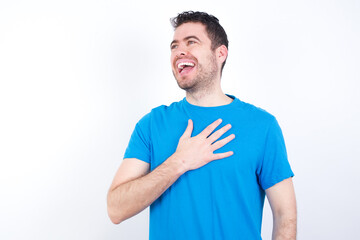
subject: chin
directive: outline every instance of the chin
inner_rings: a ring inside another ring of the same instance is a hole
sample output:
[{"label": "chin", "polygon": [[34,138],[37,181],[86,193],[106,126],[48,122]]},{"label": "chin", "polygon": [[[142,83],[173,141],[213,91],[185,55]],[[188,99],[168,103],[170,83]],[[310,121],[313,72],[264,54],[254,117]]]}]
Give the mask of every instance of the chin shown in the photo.
[{"label": "chin", "polygon": [[180,80],[176,79],[177,81],[178,86],[182,89],[187,91],[194,88],[196,84],[192,81],[187,80],[183,81],[185,80]]}]

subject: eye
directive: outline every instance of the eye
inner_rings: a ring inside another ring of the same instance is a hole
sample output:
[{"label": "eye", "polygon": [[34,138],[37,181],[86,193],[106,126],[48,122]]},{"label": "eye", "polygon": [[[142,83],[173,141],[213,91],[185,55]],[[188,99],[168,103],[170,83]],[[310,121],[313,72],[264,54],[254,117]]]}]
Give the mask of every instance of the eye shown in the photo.
[{"label": "eye", "polygon": [[179,45],[173,44],[170,46],[171,50],[176,49],[178,46]]},{"label": "eye", "polygon": [[188,45],[191,45],[197,43],[195,41],[191,40],[189,40],[188,43]]}]

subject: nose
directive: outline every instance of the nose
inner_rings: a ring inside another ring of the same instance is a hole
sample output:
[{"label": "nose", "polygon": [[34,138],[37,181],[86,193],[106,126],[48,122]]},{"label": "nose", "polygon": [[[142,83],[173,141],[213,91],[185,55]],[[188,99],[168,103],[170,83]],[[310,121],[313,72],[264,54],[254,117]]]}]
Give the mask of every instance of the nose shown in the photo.
[{"label": "nose", "polygon": [[181,56],[185,56],[187,53],[186,47],[181,44],[179,44],[176,50],[176,56],[181,57]]},{"label": "nose", "polygon": [[178,50],[180,51],[176,51],[175,55],[175,59],[179,59],[185,56],[186,56],[186,51]]}]

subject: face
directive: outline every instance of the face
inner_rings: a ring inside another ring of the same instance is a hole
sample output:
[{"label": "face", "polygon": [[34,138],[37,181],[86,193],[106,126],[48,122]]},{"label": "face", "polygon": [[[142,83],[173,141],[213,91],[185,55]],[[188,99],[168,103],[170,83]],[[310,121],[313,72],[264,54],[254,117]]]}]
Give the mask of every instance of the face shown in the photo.
[{"label": "face", "polygon": [[175,31],[173,40],[170,46],[171,50],[171,61],[173,74],[178,83],[179,87],[189,92],[192,92],[205,89],[211,87],[217,77],[220,78],[219,65],[216,56],[216,50],[211,50],[211,41],[208,36],[204,25],[200,23],[185,23],[178,27]]}]

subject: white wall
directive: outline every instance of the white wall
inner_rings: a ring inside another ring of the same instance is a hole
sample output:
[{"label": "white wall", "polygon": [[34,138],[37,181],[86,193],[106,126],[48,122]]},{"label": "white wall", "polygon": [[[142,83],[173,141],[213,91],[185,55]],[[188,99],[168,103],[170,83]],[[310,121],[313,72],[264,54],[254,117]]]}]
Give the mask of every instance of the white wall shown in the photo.
[{"label": "white wall", "polygon": [[[295,173],[294,181],[297,195],[299,216],[298,239],[360,239],[357,220],[360,213],[358,204],[360,115],[360,46],[360,2],[355,0],[253,1],[159,1],[87,1],[83,0],[49,1],[0,1],[0,239],[148,239],[148,215],[147,211],[119,225],[113,225],[106,216],[106,193],[122,157],[135,123],[153,107],[179,100],[185,95],[177,86],[170,70],[169,47],[173,32],[168,19],[185,10],[203,10],[218,16],[230,39],[229,56],[223,75],[224,91],[263,108],[276,116],[282,127],[286,140],[290,162]],[[272,219],[270,210],[267,204],[264,211],[263,239],[270,239]]]}]

